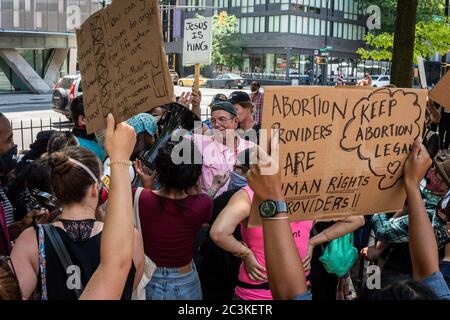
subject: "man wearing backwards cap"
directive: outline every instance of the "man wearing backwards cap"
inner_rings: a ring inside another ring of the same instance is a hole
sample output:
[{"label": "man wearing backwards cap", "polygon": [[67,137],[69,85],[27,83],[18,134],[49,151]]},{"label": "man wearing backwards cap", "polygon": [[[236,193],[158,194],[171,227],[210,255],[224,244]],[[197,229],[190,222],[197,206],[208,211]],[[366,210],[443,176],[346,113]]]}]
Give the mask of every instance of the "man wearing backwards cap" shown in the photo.
[{"label": "man wearing backwards cap", "polygon": [[[211,108],[211,121],[214,131],[212,136],[195,134],[191,137],[202,154],[203,158],[203,166],[201,178],[201,187],[204,194],[209,192],[212,184],[214,176],[219,175],[225,176],[229,172],[233,171],[233,168],[237,161],[238,154],[245,150],[256,146],[253,142],[244,140],[239,137],[236,132],[238,125],[238,121],[237,114],[232,104],[227,101],[221,101],[213,104]],[[228,189],[229,180],[217,191],[215,198]]]}]

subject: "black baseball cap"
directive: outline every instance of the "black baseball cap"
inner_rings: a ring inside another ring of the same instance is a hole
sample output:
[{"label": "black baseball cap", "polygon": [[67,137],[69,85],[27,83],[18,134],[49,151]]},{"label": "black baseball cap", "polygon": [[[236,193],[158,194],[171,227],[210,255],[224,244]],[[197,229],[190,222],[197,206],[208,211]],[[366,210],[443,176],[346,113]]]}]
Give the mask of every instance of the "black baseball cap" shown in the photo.
[{"label": "black baseball cap", "polygon": [[235,117],[237,116],[237,114],[233,106],[230,102],[226,101],[222,101],[222,102],[215,103],[211,108],[211,113],[215,111],[223,110],[229,113]]},{"label": "black baseball cap", "polygon": [[251,103],[251,101],[250,97],[246,92],[240,91],[234,91],[236,92],[232,92],[228,99],[228,102],[232,103],[230,104],[235,104],[243,102],[247,102]]}]

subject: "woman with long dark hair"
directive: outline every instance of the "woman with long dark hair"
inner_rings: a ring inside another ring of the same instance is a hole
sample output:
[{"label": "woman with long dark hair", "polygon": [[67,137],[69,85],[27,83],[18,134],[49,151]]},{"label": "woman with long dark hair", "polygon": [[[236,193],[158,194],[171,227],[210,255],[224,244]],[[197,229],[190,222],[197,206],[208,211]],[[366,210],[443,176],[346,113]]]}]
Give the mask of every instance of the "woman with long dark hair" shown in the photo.
[{"label": "woman with long dark hair", "polygon": [[202,293],[199,277],[193,259],[193,244],[196,235],[202,225],[211,219],[212,201],[208,195],[191,192],[197,188],[197,184],[202,171],[202,158],[196,146],[190,141],[183,140],[179,143],[169,142],[160,149],[154,164],[156,175],[162,187],[158,190],[143,189],[140,195],[138,202],[145,254],[156,264],[157,268],[146,288],[146,300],[202,300]]}]

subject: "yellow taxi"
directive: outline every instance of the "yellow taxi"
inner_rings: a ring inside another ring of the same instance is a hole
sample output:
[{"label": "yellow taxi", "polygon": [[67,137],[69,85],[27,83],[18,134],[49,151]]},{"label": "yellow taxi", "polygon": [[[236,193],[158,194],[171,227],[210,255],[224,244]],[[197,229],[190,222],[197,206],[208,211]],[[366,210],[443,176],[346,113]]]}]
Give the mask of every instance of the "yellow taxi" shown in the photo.
[{"label": "yellow taxi", "polygon": [[[194,75],[188,75],[187,77],[181,78],[178,81],[178,85],[182,87],[192,87],[194,83]],[[200,75],[199,80],[199,86],[206,86],[208,79]]]}]

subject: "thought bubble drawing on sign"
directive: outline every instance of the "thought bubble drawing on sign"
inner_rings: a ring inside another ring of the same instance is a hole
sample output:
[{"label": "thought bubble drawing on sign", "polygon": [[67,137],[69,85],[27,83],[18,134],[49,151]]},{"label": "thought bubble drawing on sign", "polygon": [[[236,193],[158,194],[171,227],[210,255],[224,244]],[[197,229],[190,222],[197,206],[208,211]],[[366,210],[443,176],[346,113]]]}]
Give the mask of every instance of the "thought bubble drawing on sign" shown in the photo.
[{"label": "thought bubble drawing on sign", "polygon": [[403,165],[412,147],[414,140],[420,135],[421,129],[419,122],[421,117],[422,109],[419,104],[418,95],[414,92],[406,92],[402,90],[383,88],[373,92],[367,97],[361,99],[356,103],[350,120],[345,125],[340,145],[343,150],[350,152],[357,150],[360,159],[367,160],[370,171],[379,178],[378,189],[383,190],[390,189],[401,179],[403,171]]}]

